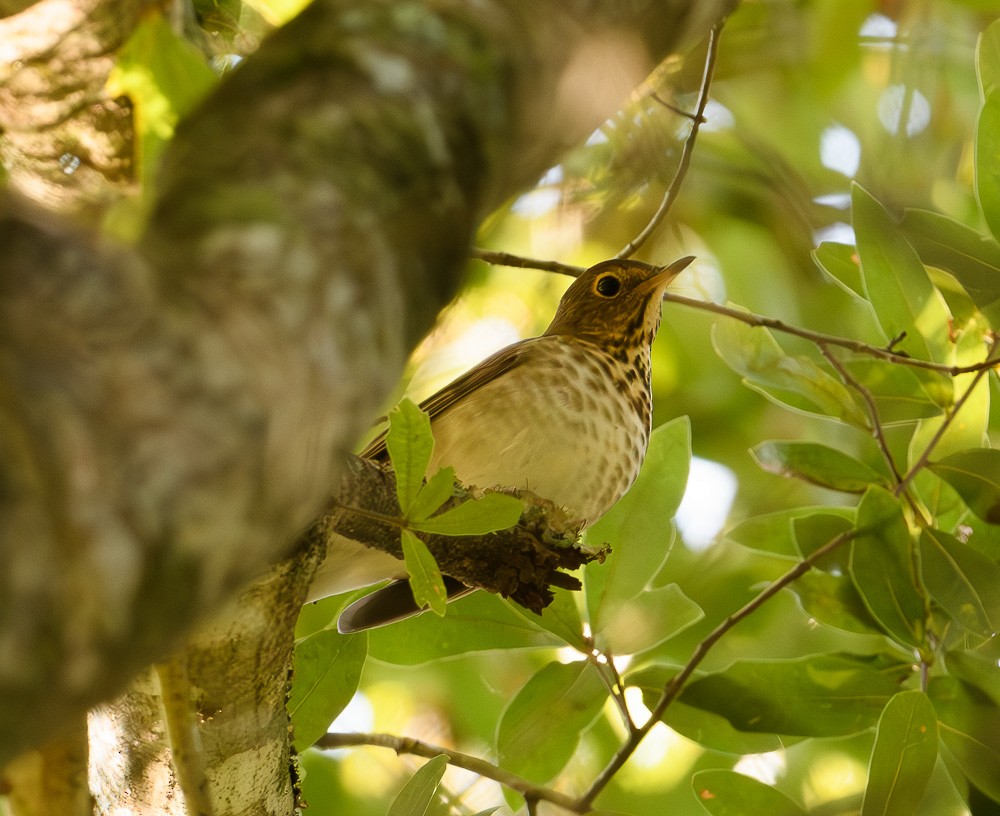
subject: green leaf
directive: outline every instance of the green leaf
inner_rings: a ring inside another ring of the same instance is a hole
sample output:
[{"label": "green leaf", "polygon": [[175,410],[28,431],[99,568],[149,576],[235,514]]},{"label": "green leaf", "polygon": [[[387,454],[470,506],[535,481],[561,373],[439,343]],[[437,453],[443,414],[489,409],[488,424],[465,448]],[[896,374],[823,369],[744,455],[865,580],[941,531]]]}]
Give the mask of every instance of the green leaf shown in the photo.
[{"label": "green leaf", "polygon": [[964,681],[967,686],[974,689],[976,693],[983,693],[995,707],[1000,708],[1000,673],[998,669],[997,642],[991,639],[978,649],[970,650],[958,649],[947,652],[945,656],[948,673],[954,677]]},{"label": "green leaf", "polygon": [[301,752],[318,740],[327,730],[330,724],[351,700],[358,687],[367,652],[366,634],[342,635],[334,630],[322,630],[296,643],[293,654],[293,678],[287,706],[294,730],[295,749]]},{"label": "green leaf", "polygon": [[835,283],[846,292],[864,303],[866,308],[870,309],[865,293],[860,267],[860,263],[855,246],[831,242],[822,242],[817,249],[813,251],[812,256],[818,267]]},{"label": "green leaf", "polygon": [[1000,524],[1000,450],[979,448],[957,452],[930,465],[930,470],[954,488],[977,517],[992,524]]},{"label": "green leaf", "polygon": [[447,592],[437,563],[425,544],[410,531],[403,529],[400,533],[405,565],[414,599],[420,608],[428,607],[441,617],[445,614],[447,602]]},{"label": "green leaf", "polygon": [[733,771],[718,769],[701,770],[693,775],[692,784],[700,805],[712,816],[780,816],[805,816],[807,812],[778,790],[755,779]]},{"label": "green leaf", "polygon": [[952,274],[979,309],[990,319],[994,326],[1000,325],[1000,244],[995,240],[947,216],[926,210],[911,209],[906,211],[900,226],[925,263],[943,269]]},{"label": "green leaf", "polygon": [[602,628],[606,605],[630,600],[643,592],[659,571],[670,551],[675,535],[671,520],[679,505],[686,485],[691,456],[690,423],[686,417],[680,417],[658,427],[652,432],[646,456],[636,481],[626,495],[585,533],[585,542],[593,548],[609,543],[612,551],[603,564],[589,564],[584,573],[591,629],[596,633]]},{"label": "green leaf", "polygon": [[995,21],[981,33],[977,43],[976,54],[977,77],[983,100],[995,91],[1000,90],[1000,21]]},{"label": "green leaf", "polygon": [[990,558],[945,532],[933,529],[924,529],[920,536],[921,567],[925,586],[933,599],[958,622],[974,633],[989,637],[996,632],[1000,623],[1000,566]]},{"label": "green leaf", "polygon": [[[600,712],[609,693],[595,668],[586,661],[565,664],[551,662],[536,673],[514,697],[504,712],[498,726],[496,741],[500,765],[507,770],[542,784],[555,777],[572,757],[582,732],[590,725]],[[542,727],[545,722],[554,727]]]},{"label": "green leaf", "polygon": [[845,492],[861,493],[872,483],[884,483],[884,477],[866,464],[840,451],[818,443],[781,441],[766,441],[751,449],[751,455],[763,470],[778,475],[797,478],[822,487]]},{"label": "green leaf", "polygon": [[153,12],[142,16],[131,36],[118,51],[105,88],[110,96],[129,96],[135,112],[135,126],[139,138],[140,174],[145,184],[151,184],[164,146],[172,137],[177,122],[191,111],[218,82],[218,78],[206,62],[204,54],[177,33],[161,13]]},{"label": "green leaf", "polygon": [[925,603],[913,571],[913,542],[898,500],[881,488],[871,487],[859,504],[857,522],[858,536],[851,542],[850,569],[852,580],[869,611],[890,635],[901,643],[921,648],[924,639]]},{"label": "green leaf", "polygon": [[752,517],[738,524],[726,533],[726,538],[750,549],[798,558],[805,554],[796,540],[795,528],[799,519],[817,515],[835,515],[848,520],[848,527],[853,524],[855,512],[853,508],[835,508],[823,506],[808,506],[767,513]]},{"label": "green leaf", "polygon": [[744,379],[744,383],[773,401],[802,412],[832,417],[862,428],[867,426],[867,419],[844,385],[815,362],[807,357],[788,355],[768,330],[762,327],[751,327],[734,319],[715,323],[712,328],[713,345],[724,362]]},{"label": "green leaf", "polygon": [[875,741],[869,765],[869,773],[860,816],[913,816],[917,811],[936,761],[938,737],[936,714],[933,706],[925,694],[919,691],[904,691],[894,696],[888,703],[879,720]]},{"label": "green leaf", "polygon": [[[737,755],[768,752],[784,749],[798,741],[794,738],[765,733],[753,733],[736,730],[723,716],[687,705],[676,699],[667,709],[661,719],[674,730],[691,740],[712,750]],[[652,710],[656,705],[665,687],[677,673],[679,668],[660,664],[629,673],[625,678],[626,686],[639,688],[642,692],[645,705]]]},{"label": "green leaf", "polygon": [[948,376],[938,372],[904,366],[887,360],[857,358],[844,360],[844,365],[854,378],[872,394],[883,425],[906,422],[925,417],[941,416],[943,408],[949,408],[954,402],[954,384]]},{"label": "green leaf", "polygon": [[608,650],[615,655],[629,655],[648,650],[686,629],[704,617],[702,609],[682,592],[676,584],[669,584],[663,587],[643,592],[633,598],[625,600],[610,599],[602,609],[601,626],[595,637],[598,648]]},{"label": "green leaf", "polygon": [[986,97],[979,115],[975,144],[975,191],[986,222],[994,238],[1000,239],[1000,89],[994,87]]},{"label": "green leaf", "polygon": [[415,772],[411,778],[406,782],[394,800],[385,816],[424,816],[436,793],[439,784],[447,767],[448,759],[447,755],[439,755],[429,760]]},{"label": "green leaf", "polygon": [[685,704],[720,714],[739,730],[791,735],[823,737],[852,734],[873,726],[890,697],[898,691],[900,683],[912,673],[912,665],[883,655],[868,656],[834,653],[789,660],[737,661],[724,671],[702,677],[689,684],[680,697]]},{"label": "green leaf", "polygon": [[410,524],[414,529],[424,532],[451,536],[472,535],[482,535],[511,527],[518,522],[524,509],[523,501],[513,496],[492,491],[479,498],[470,500],[423,521],[414,521]]},{"label": "green leaf", "polygon": [[1000,803],[1000,708],[975,688],[953,677],[940,676],[930,679],[928,694],[936,710],[941,740],[971,782],[983,792]]},{"label": "green leaf", "polygon": [[453,467],[446,467],[438,470],[419,490],[410,508],[409,519],[413,524],[424,521],[441,507],[453,494],[455,486],[455,473]]},{"label": "green leaf", "polygon": [[867,634],[881,632],[878,624],[868,611],[850,578],[846,576],[829,574],[813,570],[799,577],[789,588],[794,592],[806,612],[820,622],[846,631]]},{"label": "green leaf", "polygon": [[386,445],[395,474],[398,499],[404,517],[408,517],[413,503],[422,486],[433,451],[434,443],[429,416],[409,399],[404,397],[388,414],[389,425],[386,435]]},{"label": "green leaf", "polygon": [[578,593],[569,590],[555,589],[553,602],[545,607],[541,615],[527,610],[512,601],[506,602],[510,609],[516,614],[524,618],[529,622],[550,632],[570,646],[584,653],[588,653],[593,646],[584,635],[582,620],[577,603]]},{"label": "green leaf", "polygon": [[906,336],[896,347],[920,359],[947,362],[952,350],[949,339],[950,315],[943,298],[933,285],[927,272],[915,251],[901,234],[895,222],[877,200],[855,183],[853,187],[853,221],[866,292],[888,339],[894,339],[905,332]]},{"label": "green leaf", "polygon": [[[795,544],[799,555],[804,558],[813,556],[816,551],[853,529],[856,515],[854,511],[843,512],[838,508],[824,508],[818,511],[796,517],[791,524]],[[848,571],[849,548],[844,545],[821,558],[813,564],[814,568],[842,574]]]},{"label": "green leaf", "polygon": [[475,592],[450,604],[447,615],[442,618],[429,615],[416,616],[369,632],[369,654],[374,658],[392,664],[414,665],[443,658],[490,650],[555,648],[563,645],[561,641],[513,611],[497,596],[484,592]]}]

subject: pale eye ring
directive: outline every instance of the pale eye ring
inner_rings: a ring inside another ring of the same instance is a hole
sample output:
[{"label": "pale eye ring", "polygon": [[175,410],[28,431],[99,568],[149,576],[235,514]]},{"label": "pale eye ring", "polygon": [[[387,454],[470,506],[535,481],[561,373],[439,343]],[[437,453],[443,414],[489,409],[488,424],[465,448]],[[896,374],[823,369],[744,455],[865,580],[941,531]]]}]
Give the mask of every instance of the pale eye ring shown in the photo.
[{"label": "pale eye ring", "polygon": [[607,274],[597,279],[595,286],[595,291],[600,295],[604,297],[611,298],[615,297],[621,290],[622,284],[619,278],[612,274]]}]

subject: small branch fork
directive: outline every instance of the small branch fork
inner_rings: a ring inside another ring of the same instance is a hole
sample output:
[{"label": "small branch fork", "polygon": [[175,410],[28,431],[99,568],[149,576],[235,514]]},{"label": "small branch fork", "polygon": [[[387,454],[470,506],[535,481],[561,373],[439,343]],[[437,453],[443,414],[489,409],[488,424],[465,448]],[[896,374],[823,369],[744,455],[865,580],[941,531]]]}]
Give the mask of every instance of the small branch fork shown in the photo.
[{"label": "small branch fork", "polygon": [[[691,130],[684,144],[678,165],[672,180],[666,190],[658,208],[645,227],[614,256],[617,259],[630,258],[648,239],[656,230],[672,206],[678,195],[689,168],[695,144],[702,124],[706,121],[704,115],[717,61],[719,40],[726,18],[722,18],[711,28],[697,105],[694,113],[690,115],[691,123]],[[657,94],[652,95],[659,103],[664,104]]]}]

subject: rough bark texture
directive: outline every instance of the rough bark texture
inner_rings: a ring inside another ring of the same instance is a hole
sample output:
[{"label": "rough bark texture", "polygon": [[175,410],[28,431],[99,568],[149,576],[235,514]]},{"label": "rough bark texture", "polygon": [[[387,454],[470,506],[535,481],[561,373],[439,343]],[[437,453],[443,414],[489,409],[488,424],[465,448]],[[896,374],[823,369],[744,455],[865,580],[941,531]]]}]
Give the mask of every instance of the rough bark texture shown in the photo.
[{"label": "rough bark texture", "polygon": [[149,5],[147,0],[43,0],[15,15],[19,4],[0,5],[0,18],[13,14],[0,22],[0,162],[7,170],[11,188],[53,210],[95,219],[106,206],[118,198],[122,187],[134,181],[134,152],[131,123],[132,109],[127,99],[111,99],[104,89],[116,52],[133,29],[143,9]]},{"label": "rough bark texture", "polygon": [[[266,42],[180,127],[165,167],[156,208],[138,251],[104,246],[11,199],[0,201],[0,674],[0,761],[41,742],[96,703],[120,693],[126,680],[293,548],[296,538],[320,512],[342,473],[343,458],[388,395],[409,350],[455,290],[469,238],[479,218],[538,175],[614,110],[657,60],[691,31],[700,33],[729,2],[540,2],[536,0],[454,3],[319,0]],[[220,730],[217,757],[263,752],[263,779],[282,775],[287,750],[268,741],[280,730],[281,707],[274,694],[288,661],[291,622],[311,571],[308,560],[281,567],[267,580],[287,588],[207,626],[207,641],[228,642],[238,618],[252,648],[207,660],[197,638],[182,656],[192,702],[234,696],[241,705],[220,708],[244,729]],[[214,676],[236,659],[272,670],[265,701],[252,677]],[[282,787],[273,802],[218,812],[286,812],[289,799]],[[84,14],[99,27],[122,10],[111,1]],[[37,182],[51,184],[51,155]],[[122,735],[144,734],[130,718]],[[68,30],[53,48],[63,48],[77,33]],[[16,85],[8,76],[0,81],[8,95]],[[146,728],[154,747],[159,726]]]},{"label": "rough bark texture", "polygon": [[[526,508],[517,527],[484,535],[456,537],[421,534],[443,573],[459,579],[465,584],[503,595],[539,614],[553,600],[552,586],[580,589],[578,579],[558,571],[576,569],[586,563],[605,557],[602,552],[587,552],[576,544],[578,530],[566,526],[563,512],[523,491]],[[352,456],[340,488],[329,508],[304,536],[304,549],[322,551],[329,535],[335,533],[403,559],[398,524],[380,522],[380,518],[401,519],[393,472],[386,466]],[[471,498],[463,492],[442,506],[442,511]]]}]

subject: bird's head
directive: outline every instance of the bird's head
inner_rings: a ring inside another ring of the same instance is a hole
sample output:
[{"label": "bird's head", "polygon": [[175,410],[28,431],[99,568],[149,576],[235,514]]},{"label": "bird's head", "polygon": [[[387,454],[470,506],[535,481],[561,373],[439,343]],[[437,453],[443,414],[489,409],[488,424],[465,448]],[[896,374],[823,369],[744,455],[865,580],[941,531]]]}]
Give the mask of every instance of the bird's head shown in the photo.
[{"label": "bird's head", "polygon": [[604,348],[630,348],[651,343],[659,326],[661,301],[668,284],[695,259],[687,255],[664,268],[633,260],[612,260],[601,262],[583,272],[566,291],[545,334],[550,335],[567,335],[590,341]]}]

